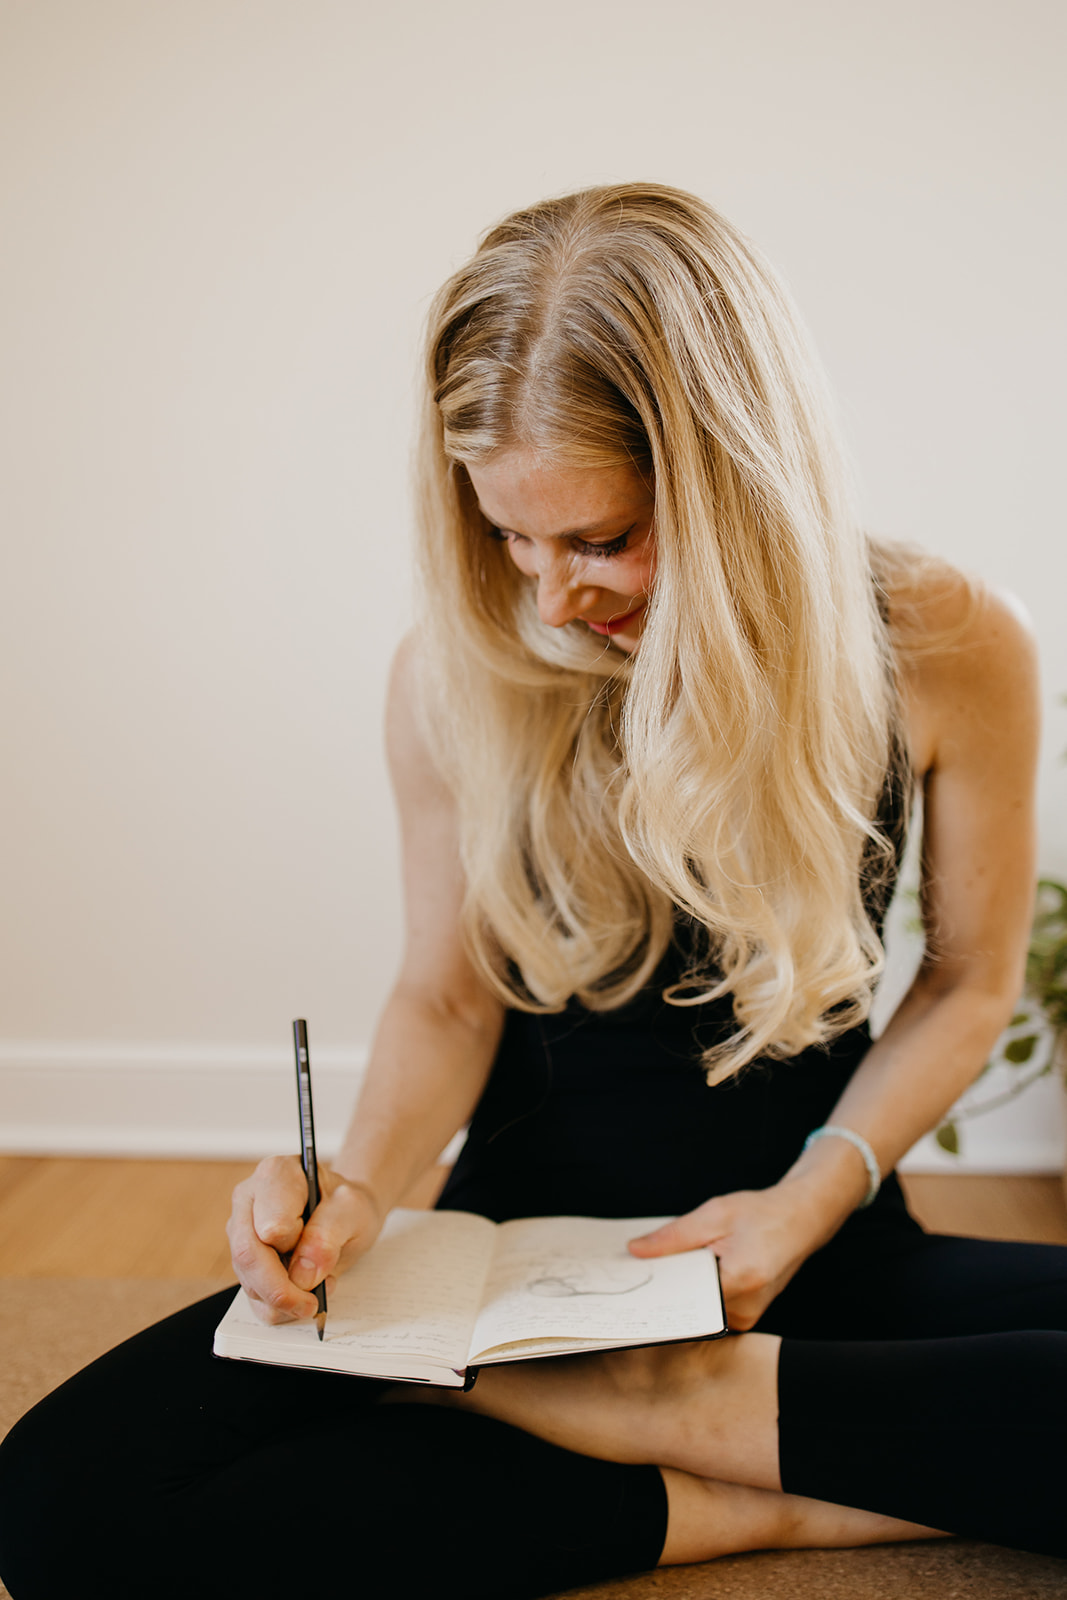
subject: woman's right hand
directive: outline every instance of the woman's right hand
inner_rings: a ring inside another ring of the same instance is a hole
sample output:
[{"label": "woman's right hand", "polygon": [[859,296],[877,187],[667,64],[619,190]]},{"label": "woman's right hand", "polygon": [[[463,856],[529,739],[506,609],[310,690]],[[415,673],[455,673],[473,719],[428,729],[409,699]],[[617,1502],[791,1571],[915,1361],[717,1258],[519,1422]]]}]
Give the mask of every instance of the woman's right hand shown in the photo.
[{"label": "woman's right hand", "polygon": [[312,1289],[325,1280],[328,1296],[336,1273],[343,1270],[374,1243],[385,1217],[371,1189],[320,1166],[318,1172],[321,1201],[305,1226],[302,1213],[307,1202],[307,1184],[299,1158],[294,1156],[266,1158],[235,1190],[227,1232],[234,1269],[259,1319],[269,1324],[283,1323],[314,1316],[318,1308]]}]

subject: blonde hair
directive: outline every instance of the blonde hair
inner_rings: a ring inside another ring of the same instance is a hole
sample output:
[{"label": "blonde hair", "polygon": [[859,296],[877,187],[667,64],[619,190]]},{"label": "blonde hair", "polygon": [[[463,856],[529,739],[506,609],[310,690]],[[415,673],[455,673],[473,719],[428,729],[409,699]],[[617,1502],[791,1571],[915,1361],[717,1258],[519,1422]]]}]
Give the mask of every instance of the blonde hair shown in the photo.
[{"label": "blonde hair", "polygon": [[[736,1029],[702,1057],[711,1083],[759,1056],[784,1057],[832,1037],[865,1016],[884,954],[862,892],[888,871],[892,852],[875,819],[894,754],[898,716],[888,642],[865,539],[854,519],[827,403],[800,325],[781,285],[748,241],[698,198],[656,184],[593,188],[516,213],[488,232],[473,259],[444,286],[431,309],[420,467],[421,660],[426,733],[458,803],[467,894],[465,928],[474,962],[507,1005],[556,1012],[574,995],[591,1009],[617,1008],[647,983],[665,954],[679,912],[701,931],[683,981],[665,992],[674,1005],[732,995]],[[655,489],[656,575],[640,646],[630,658],[577,622],[556,630],[539,623],[534,594],[482,517],[465,468],[517,449],[582,466],[633,465]]]}]

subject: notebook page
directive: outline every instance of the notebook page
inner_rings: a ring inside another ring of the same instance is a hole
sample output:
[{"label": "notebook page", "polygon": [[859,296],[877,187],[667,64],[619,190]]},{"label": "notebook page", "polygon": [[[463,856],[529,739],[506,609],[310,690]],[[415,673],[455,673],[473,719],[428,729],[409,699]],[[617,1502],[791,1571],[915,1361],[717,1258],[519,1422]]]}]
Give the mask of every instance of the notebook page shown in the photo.
[{"label": "notebook page", "polygon": [[435,1212],[399,1209],[391,1212],[374,1247],[341,1276],[329,1297],[324,1341],[320,1344],[313,1322],[270,1327],[260,1323],[242,1294],[227,1315],[227,1338],[236,1354],[249,1354],[244,1342],[260,1344],[263,1354],[252,1358],[328,1367],[333,1363],[347,1370],[377,1370],[373,1358],[383,1353],[458,1368],[466,1366],[469,1341],[491,1256],[494,1226],[483,1218],[460,1212]]},{"label": "notebook page", "polygon": [[627,1241],[666,1220],[565,1218],[526,1218],[499,1226],[494,1257],[472,1342],[473,1360],[490,1349],[516,1341],[570,1338],[635,1344],[700,1337],[723,1329],[722,1312],[715,1261],[706,1250],[640,1261],[626,1250]]}]

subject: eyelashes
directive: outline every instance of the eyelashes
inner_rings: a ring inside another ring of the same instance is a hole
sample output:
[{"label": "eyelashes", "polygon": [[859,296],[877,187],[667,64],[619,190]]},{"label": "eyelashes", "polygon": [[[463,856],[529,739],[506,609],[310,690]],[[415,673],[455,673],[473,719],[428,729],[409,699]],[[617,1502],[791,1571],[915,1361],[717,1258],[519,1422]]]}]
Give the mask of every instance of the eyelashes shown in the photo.
[{"label": "eyelashes", "polygon": [[[577,553],[596,559],[610,559],[623,553],[628,547],[633,530],[627,530],[625,533],[610,541],[594,544],[579,539],[573,540],[573,547]],[[507,545],[513,539],[520,539],[524,537],[506,532],[497,527],[489,527],[487,531],[489,538]]]},{"label": "eyelashes", "polygon": [[630,534],[629,529],[626,533],[609,542],[592,545],[580,542],[580,548],[582,552],[597,558],[610,558],[624,552],[629,544]]}]

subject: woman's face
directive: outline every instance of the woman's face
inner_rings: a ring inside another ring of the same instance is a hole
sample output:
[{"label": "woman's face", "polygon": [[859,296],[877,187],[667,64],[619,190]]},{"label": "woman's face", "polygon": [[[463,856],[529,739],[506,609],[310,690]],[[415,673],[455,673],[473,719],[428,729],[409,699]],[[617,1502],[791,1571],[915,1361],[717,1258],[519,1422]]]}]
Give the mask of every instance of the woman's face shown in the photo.
[{"label": "woman's face", "polygon": [[629,653],[639,643],[655,569],[652,491],[632,466],[599,469],[573,466],[523,451],[512,451],[493,458],[490,463],[467,469],[482,511],[506,546],[516,567],[536,584],[539,615],[548,626],[560,627],[576,619]]}]

